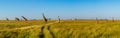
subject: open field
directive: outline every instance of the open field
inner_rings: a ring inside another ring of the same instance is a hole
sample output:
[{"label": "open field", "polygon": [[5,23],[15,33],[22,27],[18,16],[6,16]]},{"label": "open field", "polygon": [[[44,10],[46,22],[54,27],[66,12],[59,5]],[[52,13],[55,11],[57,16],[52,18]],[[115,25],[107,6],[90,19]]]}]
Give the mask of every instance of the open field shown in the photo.
[{"label": "open field", "polygon": [[[37,21],[39,20],[34,21],[35,20],[31,21],[0,21],[1,28],[0,33],[0,38],[119,38],[120,36],[120,20],[115,20],[114,22],[111,20],[106,21],[104,20],[99,21],[99,23],[96,23],[96,20],[62,20],[61,23],[58,23],[58,22],[54,20],[55,21],[49,21],[49,22],[45,24],[43,21]],[[20,29],[22,28],[27,28],[25,29]],[[8,26],[5,26],[6,25]]]},{"label": "open field", "polygon": [[29,26],[40,25],[46,24],[51,22],[55,22],[53,21],[55,20],[49,21],[46,23],[42,20],[33,20],[25,21],[21,21],[9,20],[11,21],[0,20],[0,29],[8,29],[17,28]]},{"label": "open field", "polygon": [[51,30],[55,32],[52,33],[54,33],[56,38],[119,38],[120,36],[120,29],[119,31],[120,27],[120,21],[119,20],[115,22],[110,21],[106,22],[107,21],[101,21],[97,24],[95,20],[78,20],[74,21],[68,20],[69,21],[65,21],[62,23],[58,24],[54,24],[54,26],[51,26]]}]

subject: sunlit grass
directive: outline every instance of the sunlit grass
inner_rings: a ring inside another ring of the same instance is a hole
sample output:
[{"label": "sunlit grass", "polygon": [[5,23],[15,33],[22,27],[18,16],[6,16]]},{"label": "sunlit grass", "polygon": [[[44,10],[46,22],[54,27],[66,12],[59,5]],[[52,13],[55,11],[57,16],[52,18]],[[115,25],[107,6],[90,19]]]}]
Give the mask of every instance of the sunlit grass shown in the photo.
[{"label": "sunlit grass", "polygon": [[[120,21],[119,20],[118,21],[113,22],[109,20],[107,23],[106,21],[103,20],[103,21],[100,21],[99,23],[96,23],[96,21],[95,20],[76,20],[76,21],[71,21],[71,20],[68,20],[63,22],[64,23],[54,24],[54,25],[52,25],[52,28],[53,30],[56,31],[57,34],[59,35],[55,37],[63,38],[62,36],[64,36],[64,38],[70,37],[71,38],[72,37],[72,38],[113,38],[113,37],[118,38],[120,34],[119,31],[120,32],[119,28],[120,29]],[[60,35],[61,37],[59,37]],[[61,36],[61,35],[63,35]],[[72,32],[72,33],[71,33]]]},{"label": "sunlit grass", "polygon": [[[9,38],[7,37],[11,38],[9,37],[14,38],[119,38],[120,36],[120,29],[119,31],[120,27],[120,21],[118,20],[117,20],[114,22],[113,23],[110,19],[107,23],[105,20],[100,20],[99,23],[95,23],[97,22],[94,20],[61,20],[64,21],[60,23],[56,22],[57,21],[55,20],[50,21],[47,23],[43,22],[45,21],[39,20],[33,20],[31,21],[0,21],[0,26],[1,24],[0,28],[1,27],[0,33],[0,37],[3,38]],[[33,26],[34,25],[41,25],[38,27],[39,26],[29,28],[27,29],[15,29],[13,28],[17,28],[29,26]],[[57,23],[53,23],[55,24],[47,25],[43,25],[46,24],[55,22]],[[8,28],[12,28],[13,29],[8,29]],[[4,26],[4,29],[1,29],[3,28]]]},{"label": "sunlit grass", "polygon": [[46,22],[48,23],[44,23],[44,21],[40,20],[35,20],[23,21],[14,21],[16,20],[5,21],[1,20],[0,23],[0,29],[5,29],[16,28],[29,26],[37,25],[41,25],[46,24],[51,22],[55,22],[53,20],[51,21]]}]

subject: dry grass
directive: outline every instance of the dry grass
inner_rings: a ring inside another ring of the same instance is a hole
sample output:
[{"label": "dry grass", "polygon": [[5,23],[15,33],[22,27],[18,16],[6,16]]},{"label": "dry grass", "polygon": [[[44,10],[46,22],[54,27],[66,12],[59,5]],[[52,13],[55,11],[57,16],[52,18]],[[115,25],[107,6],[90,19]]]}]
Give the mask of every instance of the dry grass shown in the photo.
[{"label": "dry grass", "polygon": [[[60,22],[59,24],[57,20],[51,21],[46,22],[49,24],[44,24],[44,21],[37,20],[35,21],[36,20],[33,20],[29,21],[16,21],[18,22],[14,21],[0,21],[0,24],[12,24],[12,23],[16,25],[13,25],[17,27],[12,27],[12,28],[10,31],[9,29],[7,30],[1,30],[0,33],[0,37],[3,38],[9,38],[7,37],[11,38],[9,37],[14,38],[12,37],[17,38],[119,38],[120,36],[120,29],[119,31],[120,27],[120,20],[116,20],[113,22],[112,20],[108,20],[108,22],[105,21],[107,20],[99,20],[99,23],[96,23],[96,20],[61,20],[61,24]],[[26,24],[24,26],[20,25],[22,24]],[[20,29],[13,29],[15,28],[22,28]],[[3,29],[7,29],[8,28],[6,27]],[[7,26],[10,27],[11,27],[11,25]],[[18,27],[18,26],[22,26],[23,27]],[[5,26],[0,26],[3,27]],[[44,25],[41,25],[42,24]]]}]

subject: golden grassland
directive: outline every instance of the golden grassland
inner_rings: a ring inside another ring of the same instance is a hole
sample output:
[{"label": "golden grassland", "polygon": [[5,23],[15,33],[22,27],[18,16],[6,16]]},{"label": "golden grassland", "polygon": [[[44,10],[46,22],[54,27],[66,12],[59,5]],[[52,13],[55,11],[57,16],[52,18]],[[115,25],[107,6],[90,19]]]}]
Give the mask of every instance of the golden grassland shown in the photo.
[{"label": "golden grassland", "polygon": [[[99,21],[99,23],[95,23],[97,22],[94,20],[78,20],[74,21],[68,20],[61,23],[57,24],[54,24],[54,26],[51,26],[52,31],[53,30],[57,30],[53,33],[58,34],[56,37],[59,38],[57,37],[62,38],[119,38],[120,36],[120,21],[118,20],[117,20],[114,22],[112,22],[112,20],[107,21],[107,22],[104,20]],[[65,37],[62,37],[63,36]]]},{"label": "golden grassland", "polygon": [[37,25],[41,25],[46,24],[51,22],[55,22],[53,21],[55,20],[49,21],[46,23],[42,20],[33,20],[25,21],[21,21],[9,20],[11,21],[0,20],[0,29],[6,29],[17,28],[29,26]]},{"label": "golden grassland", "polygon": [[[119,38],[120,36],[120,20],[115,20],[114,22],[111,20],[105,21],[107,20],[99,20],[99,23],[96,23],[96,20],[61,20],[61,23],[56,22],[56,20],[48,21],[48,23],[43,22],[45,21],[39,20],[32,20],[30,21],[0,21],[0,30],[1,28],[0,33],[0,38]],[[37,26],[26,29],[13,29],[15,28],[19,28],[31,26],[35,26],[33,25],[39,25]],[[9,30],[4,30],[7,29]],[[52,24],[49,24],[50,23]]]}]

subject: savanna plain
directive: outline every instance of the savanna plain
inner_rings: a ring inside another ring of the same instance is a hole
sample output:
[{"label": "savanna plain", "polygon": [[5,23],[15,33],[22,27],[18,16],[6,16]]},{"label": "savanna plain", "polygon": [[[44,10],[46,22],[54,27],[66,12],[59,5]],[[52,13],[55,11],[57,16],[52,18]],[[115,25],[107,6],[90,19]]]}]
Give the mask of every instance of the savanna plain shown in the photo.
[{"label": "savanna plain", "polygon": [[98,20],[100,21],[96,20],[98,21],[94,20],[61,20],[59,23],[58,20],[50,20],[47,22],[42,21],[44,20],[34,20],[22,21],[8,20],[10,21],[2,20],[0,22],[0,38],[120,38],[120,20],[116,20],[112,21],[113,20],[106,20],[108,21],[104,20]]}]

